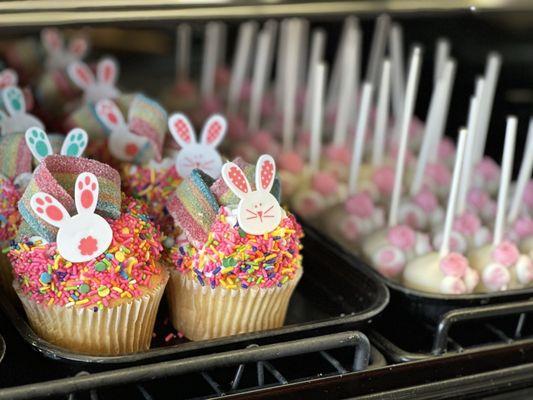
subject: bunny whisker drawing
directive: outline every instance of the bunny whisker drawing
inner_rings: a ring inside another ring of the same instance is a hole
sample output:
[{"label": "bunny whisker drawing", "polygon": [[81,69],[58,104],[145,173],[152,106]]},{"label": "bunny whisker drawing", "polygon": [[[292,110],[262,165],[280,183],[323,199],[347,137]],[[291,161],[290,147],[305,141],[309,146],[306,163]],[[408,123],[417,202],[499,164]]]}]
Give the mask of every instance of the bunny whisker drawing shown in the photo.
[{"label": "bunny whisker drawing", "polygon": [[270,193],[275,179],[276,168],[274,159],[269,155],[262,155],[256,164],[255,179],[256,190],[252,191],[251,186],[241,168],[234,163],[230,162],[226,163],[222,168],[222,177],[227,185],[240,199],[237,210],[237,220],[241,229],[250,234],[259,235],[273,231],[279,225],[283,215],[283,212],[276,198]]},{"label": "bunny whisker drawing", "polygon": [[176,169],[179,175],[183,178],[188,177],[194,169],[199,169],[206,173],[215,179],[219,177],[222,164],[222,159],[216,148],[223,139],[227,129],[227,122],[223,116],[216,114],[209,118],[202,129],[200,142],[198,144],[194,130],[190,122],[184,114],[176,113],[171,116],[168,121],[168,125],[170,132],[175,140],[181,148],[176,157]]}]

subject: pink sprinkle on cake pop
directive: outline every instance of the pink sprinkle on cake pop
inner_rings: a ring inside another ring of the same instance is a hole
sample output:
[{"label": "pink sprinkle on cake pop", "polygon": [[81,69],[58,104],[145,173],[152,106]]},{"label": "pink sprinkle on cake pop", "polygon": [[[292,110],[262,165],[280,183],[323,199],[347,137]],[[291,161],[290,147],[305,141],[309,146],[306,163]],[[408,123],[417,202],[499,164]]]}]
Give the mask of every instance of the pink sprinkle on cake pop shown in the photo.
[{"label": "pink sprinkle on cake pop", "polygon": [[334,193],[338,190],[338,181],[335,176],[328,172],[322,171],[317,171],[312,178],[312,187],[320,193],[325,196],[330,195]]},{"label": "pink sprinkle on cake pop", "polygon": [[285,170],[295,174],[301,172],[304,167],[304,162],[299,154],[292,152],[287,152],[280,155],[277,161],[278,165],[281,170]]},{"label": "pink sprinkle on cake pop", "polygon": [[472,213],[466,212],[454,219],[453,229],[463,234],[468,235],[474,235],[481,226],[481,223],[478,217]]},{"label": "pink sprinkle on cake pop", "polygon": [[508,241],[502,241],[499,245],[495,247],[491,254],[493,259],[497,262],[503,265],[508,267],[512,265],[517,261],[520,254],[518,248],[512,243]]},{"label": "pink sprinkle on cake pop", "polygon": [[433,182],[437,185],[449,185],[451,180],[451,174],[447,167],[443,164],[439,163],[429,163],[426,167],[426,175],[429,180]]},{"label": "pink sprinkle on cake pop", "polygon": [[438,155],[439,159],[444,160],[450,159],[454,157],[455,155],[455,146],[453,141],[449,138],[444,136],[438,146]]},{"label": "pink sprinkle on cake pop", "polygon": [[389,166],[383,166],[378,168],[373,172],[372,179],[373,182],[376,186],[381,194],[385,195],[389,195],[392,193],[394,185],[394,177],[395,173],[393,168]]},{"label": "pink sprinkle on cake pop", "polygon": [[361,192],[353,195],[348,198],[345,203],[345,208],[348,213],[355,215],[362,218],[367,218],[371,216],[374,212],[374,205],[371,196],[366,192]]},{"label": "pink sprinkle on cake pop", "polygon": [[480,162],[475,168],[475,173],[480,175],[483,178],[489,180],[498,180],[500,172],[500,168],[492,158],[488,157],[484,157]]},{"label": "pink sprinkle on cake pop", "polygon": [[411,248],[415,245],[416,241],[416,234],[413,229],[406,225],[397,225],[390,228],[387,234],[388,239],[391,244],[403,250],[407,250]]},{"label": "pink sprinkle on cake pop", "polygon": [[528,208],[533,208],[533,180],[530,180],[527,184],[525,189],[524,192],[523,199]]},{"label": "pink sprinkle on cake pop", "polygon": [[468,260],[462,255],[458,253],[452,252],[442,258],[439,265],[441,270],[445,275],[459,278],[464,275],[468,267]]},{"label": "pink sprinkle on cake pop", "polygon": [[515,233],[520,237],[518,238],[525,238],[529,236],[533,236],[533,219],[529,217],[524,217],[522,218],[518,218],[515,223],[513,228],[514,228]]},{"label": "pink sprinkle on cake pop", "polygon": [[439,205],[438,200],[434,193],[427,188],[423,188],[420,192],[413,197],[414,204],[416,204],[426,212],[431,212],[435,210]]},{"label": "pink sprinkle on cake pop", "polygon": [[349,150],[349,146],[339,146],[331,145],[325,148],[325,152],[327,157],[331,160],[339,162],[346,165],[349,165],[351,160],[351,155]]},{"label": "pink sprinkle on cake pop", "polygon": [[262,130],[252,135],[251,140],[251,145],[260,153],[269,153],[275,141],[271,133],[267,131]]}]

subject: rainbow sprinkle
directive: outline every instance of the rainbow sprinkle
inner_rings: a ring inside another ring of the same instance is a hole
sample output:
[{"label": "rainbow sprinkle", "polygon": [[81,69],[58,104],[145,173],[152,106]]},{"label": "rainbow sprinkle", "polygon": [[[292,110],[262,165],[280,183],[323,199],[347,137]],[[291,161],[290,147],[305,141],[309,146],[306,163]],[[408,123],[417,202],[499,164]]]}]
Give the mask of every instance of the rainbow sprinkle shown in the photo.
[{"label": "rainbow sprinkle", "polygon": [[0,177],[0,241],[6,241],[14,239],[17,233],[21,221],[21,217],[17,207],[17,203],[21,196],[19,189],[14,184],[11,180]]},{"label": "rainbow sprinkle", "polygon": [[287,214],[275,231],[262,235],[251,235],[246,233],[239,228],[238,223],[233,224],[229,222],[230,211],[226,207],[221,207],[204,246],[199,250],[189,244],[172,248],[170,255],[171,261],[177,270],[195,277],[202,286],[206,285],[214,288],[220,285],[228,289],[247,288],[255,286],[266,288],[282,285],[295,277],[295,273],[301,266],[302,257],[300,253],[301,248],[300,239],[303,235],[302,229],[292,214]]},{"label": "rainbow sprinkle", "polygon": [[113,240],[108,250],[95,259],[84,263],[72,263],[62,258],[57,251],[57,244],[25,241],[13,245],[8,255],[16,277],[24,294],[41,304],[54,304],[68,307],[75,306],[92,307],[95,312],[112,304],[113,300],[138,297],[142,295],[142,288],[151,286],[152,275],[158,275],[161,271],[158,261],[162,250],[159,233],[150,220],[145,206],[130,198],[123,198],[121,215],[117,220],[108,219],[113,232]]}]

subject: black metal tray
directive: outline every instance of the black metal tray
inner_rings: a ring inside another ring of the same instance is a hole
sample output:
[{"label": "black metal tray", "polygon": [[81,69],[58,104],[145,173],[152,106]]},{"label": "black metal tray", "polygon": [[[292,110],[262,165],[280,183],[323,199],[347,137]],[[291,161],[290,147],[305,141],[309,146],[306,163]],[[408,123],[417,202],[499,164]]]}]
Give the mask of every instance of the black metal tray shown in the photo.
[{"label": "black metal tray", "polygon": [[88,363],[96,365],[129,364],[212,353],[240,348],[244,345],[254,343],[268,344],[283,341],[303,338],[320,334],[362,327],[373,317],[386,307],[390,296],[385,285],[365,270],[352,268],[350,259],[343,253],[338,253],[335,248],[323,244],[322,238],[311,229],[304,227],[306,234],[304,241],[304,274],[291,300],[285,326],[276,329],[232,336],[211,340],[192,342],[177,338],[167,341],[163,339],[174,332],[166,320],[166,304],[162,302],[155,330],[156,336],[152,343],[152,348],[148,351],[121,356],[101,357],[73,353],[52,344],[40,338],[31,328],[27,322],[23,310],[9,302],[6,298],[0,295],[0,308],[14,325],[20,335],[37,350],[47,357],[72,362]]},{"label": "black metal tray", "polygon": [[315,234],[320,237],[330,247],[335,248],[337,252],[342,253],[351,260],[352,265],[359,270],[373,276],[388,287],[390,292],[390,307],[398,307],[407,312],[414,317],[421,318],[430,322],[438,322],[447,312],[468,307],[474,307],[528,300],[533,299],[533,287],[492,293],[481,293],[458,295],[454,296],[425,292],[408,288],[398,283],[383,276],[369,265],[357,255],[347,249],[339,243],[329,236],[321,235],[315,231]]}]

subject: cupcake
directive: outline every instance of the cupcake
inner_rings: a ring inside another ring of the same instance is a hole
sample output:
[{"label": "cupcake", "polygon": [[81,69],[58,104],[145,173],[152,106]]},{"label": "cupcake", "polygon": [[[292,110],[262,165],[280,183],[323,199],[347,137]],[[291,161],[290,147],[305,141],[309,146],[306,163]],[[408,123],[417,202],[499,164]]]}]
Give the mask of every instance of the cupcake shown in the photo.
[{"label": "cupcake", "polygon": [[107,356],[126,354],[149,349],[157,310],[169,275],[159,262],[162,249],[159,233],[150,220],[145,207],[129,197],[121,199],[119,173],[106,165],[92,160],[71,158],[63,156],[48,156],[38,167],[19,204],[19,210],[33,235],[21,235],[8,254],[15,277],[14,287],[24,307],[30,324],[37,334],[51,343],[77,353]]},{"label": "cupcake", "polygon": [[282,209],[271,191],[275,183],[275,166],[273,158],[264,154],[258,161],[255,174],[255,189],[250,184],[246,172],[249,168],[242,169],[235,163],[226,163],[222,169],[222,178],[213,183],[206,174],[194,170],[189,178],[182,183],[169,203],[169,210],[186,233],[188,242],[172,248],[168,296],[173,326],[191,340],[202,340],[281,327],[284,322],[290,298],[303,273],[300,239],[303,235],[301,227],[292,215]]}]

